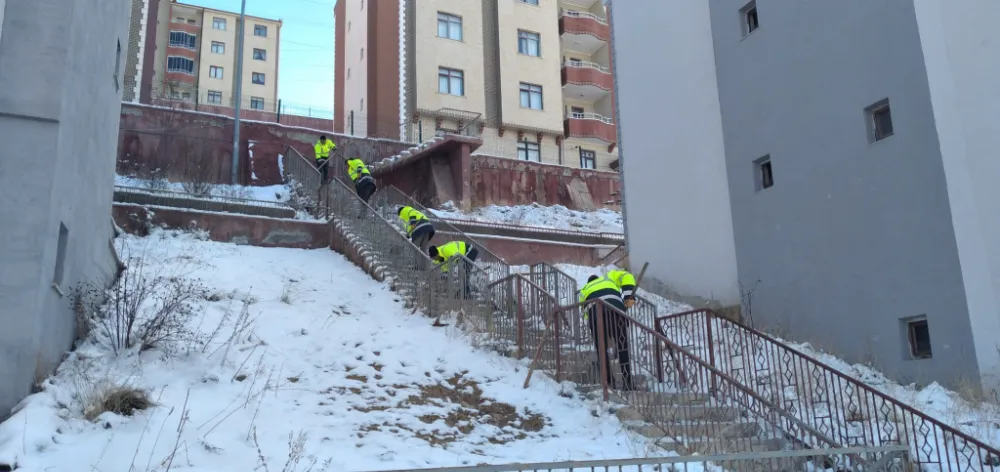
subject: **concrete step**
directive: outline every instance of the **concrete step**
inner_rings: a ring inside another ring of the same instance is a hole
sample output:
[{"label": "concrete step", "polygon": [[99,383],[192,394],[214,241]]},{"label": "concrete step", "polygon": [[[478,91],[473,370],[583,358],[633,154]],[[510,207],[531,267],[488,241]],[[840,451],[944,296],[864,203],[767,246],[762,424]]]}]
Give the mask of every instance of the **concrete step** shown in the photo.
[{"label": "concrete step", "polygon": [[635,432],[648,438],[677,437],[692,439],[703,438],[707,440],[724,439],[755,438],[760,437],[763,431],[757,423],[723,422],[716,423],[712,422],[680,423],[665,423],[655,424],[644,422],[635,422],[626,426],[631,426]]},{"label": "concrete step", "polygon": [[710,397],[708,394],[695,392],[661,392],[634,391],[630,392],[616,392],[612,394],[612,401],[630,405],[634,405],[641,409],[645,405],[703,405],[710,401]]},{"label": "concrete step", "polygon": [[616,410],[615,414],[621,421],[637,421],[656,420],[672,422],[697,421],[734,421],[744,417],[739,409],[732,407],[722,407],[693,404],[685,406],[662,406],[654,408],[646,408],[641,411],[637,408],[630,406]]}]

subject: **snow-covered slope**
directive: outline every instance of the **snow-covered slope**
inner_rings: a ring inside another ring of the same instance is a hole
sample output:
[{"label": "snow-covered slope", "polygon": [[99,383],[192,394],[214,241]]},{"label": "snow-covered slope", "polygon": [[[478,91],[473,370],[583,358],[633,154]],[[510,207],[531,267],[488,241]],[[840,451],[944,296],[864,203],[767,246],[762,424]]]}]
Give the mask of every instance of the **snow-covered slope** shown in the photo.
[{"label": "snow-covered slope", "polygon": [[[250,186],[219,184],[213,185],[203,185],[199,187],[205,187],[209,195],[215,197],[238,198],[272,202],[279,202],[283,203],[289,201],[290,189],[285,185],[259,186]],[[162,190],[178,192],[187,192],[183,183],[163,180],[153,182],[145,179],[115,175],[115,185],[145,189]]]},{"label": "snow-covered slope", "polygon": [[[110,334],[97,329],[42,386],[42,391],[27,398],[0,428],[0,464],[17,464],[19,472],[163,470],[169,462],[173,468],[194,471],[227,471],[282,470],[291,457],[301,456],[299,466],[284,469],[304,471],[315,457],[316,470],[368,470],[539,461],[622,458],[646,455],[646,444],[625,434],[619,421],[578,397],[572,389],[536,374],[529,389],[522,389],[525,373],[523,364],[475,349],[450,328],[433,328],[426,317],[410,314],[384,285],[374,281],[340,255],[328,250],[268,249],[203,241],[184,233],[158,231],[148,238],[122,237],[127,256],[142,257],[142,271],[165,297],[177,281],[200,280],[206,291],[192,301],[194,310],[171,342],[161,342],[142,352],[129,348],[116,356],[109,348]],[[130,417],[106,412],[91,420],[83,418],[113,386],[147,391],[155,405]],[[130,271],[137,272],[141,265],[133,259]]]},{"label": "snow-covered slope", "polygon": [[438,209],[430,210],[436,215],[443,218],[516,225],[543,227],[574,231],[620,233],[624,231],[621,213],[607,209],[602,209],[590,212],[571,210],[562,205],[544,206],[538,204],[510,206],[500,206],[492,205],[479,208],[469,213],[459,212],[452,202],[447,202]]}]

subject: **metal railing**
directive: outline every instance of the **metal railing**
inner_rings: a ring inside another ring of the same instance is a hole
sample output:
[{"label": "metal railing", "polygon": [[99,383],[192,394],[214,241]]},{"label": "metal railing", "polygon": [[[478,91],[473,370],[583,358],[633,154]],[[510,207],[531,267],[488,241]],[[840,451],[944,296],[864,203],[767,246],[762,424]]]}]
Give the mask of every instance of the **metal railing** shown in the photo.
[{"label": "metal railing", "polygon": [[580,18],[586,18],[591,19],[607,26],[607,20],[603,18],[588,12],[584,12],[573,10],[563,10],[561,16],[567,17]]},{"label": "metal railing", "polygon": [[563,67],[572,68],[588,68],[597,70],[604,73],[611,73],[610,68],[594,62],[588,61],[580,61],[568,60],[563,62]]},{"label": "metal railing", "polygon": [[123,186],[118,185],[114,187],[114,202],[127,203],[145,206],[152,206],[174,208],[181,210],[198,210],[202,211],[241,214],[251,216],[259,216],[284,219],[295,218],[297,212],[291,207],[282,203],[218,195],[198,195],[190,193],[159,189]]},{"label": "metal railing", "polygon": [[571,230],[505,223],[490,222],[474,220],[467,220],[451,218],[435,217],[437,219],[453,225],[462,225],[488,228],[498,230],[498,232],[511,233],[515,232],[528,234],[536,233],[538,237],[547,237],[553,235],[558,235],[564,237],[571,242],[575,239],[586,240],[602,240],[612,244],[619,244],[624,242],[624,233],[600,232],[588,232]]},{"label": "metal railing", "polygon": [[[438,233],[453,233],[452,238],[465,241],[474,245],[479,251],[478,266],[482,267],[488,272],[490,281],[497,281],[510,275],[509,265],[501,258],[490,251],[482,244],[444,220],[437,218],[425,207],[393,186],[380,188],[372,198],[373,205],[381,209],[385,218],[400,224],[396,212],[399,206],[410,206],[427,215]],[[445,239],[435,236],[436,243],[441,243]]]},{"label": "metal railing", "polygon": [[613,125],[614,121],[612,118],[604,116],[600,114],[587,112],[570,112],[566,114],[566,119],[572,119],[593,120],[600,121],[606,124]]},{"label": "metal railing", "polygon": [[[714,470],[724,465],[727,470],[780,470],[783,465],[792,462],[809,462],[823,466],[818,468],[846,472],[910,472],[907,450],[904,446],[889,446],[878,448],[843,448],[818,451],[806,450],[759,452],[736,454],[660,457],[532,463],[516,463],[418,469],[405,469],[405,471],[432,472],[516,472],[529,471],[533,472],[614,471],[671,471],[680,472]],[[851,461],[860,456],[864,461]],[[405,472],[401,469],[386,472]]]},{"label": "metal railing", "polygon": [[893,398],[742,323],[730,320],[706,308],[657,318],[656,331],[676,342],[693,355],[703,358],[711,365],[762,396],[792,411],[800,421],[847,446],[879,446],[887,444],[909,444],[912,461],[927,470],[953,471],[980,470],[1000,470],[1000,451]]}]

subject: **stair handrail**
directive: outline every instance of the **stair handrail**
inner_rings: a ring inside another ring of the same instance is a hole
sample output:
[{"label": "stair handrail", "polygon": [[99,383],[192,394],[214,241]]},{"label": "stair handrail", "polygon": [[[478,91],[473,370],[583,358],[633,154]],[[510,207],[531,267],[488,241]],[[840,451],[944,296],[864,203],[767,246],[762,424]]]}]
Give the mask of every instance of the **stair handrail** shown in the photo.
[{"label": "stair handrail", "polygon": [[[809,381],[809,392],[804,401],[813,404],[795,409],[801,412],[814,411],[818,403],[830,404],[839,398],[843,403],[845,393],[851,398],[837,409],[843,412],[843,418],[806,418],[801,421],[823,424],[833,437],[857,445],[871,446],[886,442],[909,443],[916,464],[936,464],[942,471],[965,470],[971,465],[962,463],[963,458],[970,463],[976,458],[979,466],[987,466],[992,470],[1000,470],[1000,450],[952,427],[812,357],[792,348],[779,340],[744,323],[723,316],[710,309],[699,309],[658,317],[655,331],[669,337],[668,330],[678,331],[688,325],[691,339],[704,338],[707,344],[709,363],[723,371],[732,371],[734,377],[747,387],[777,398],[784,403],[800,401],[801,394],[792,399],[784,388],[770,389],[775,379],[799,386],[801,381]],[[741,359],[737,367],[725,359]],[[811,384],[820,378],[824,381],[822,386]],[[763,369],[769,372],[765,378],[760,374]],[[757,368],[762,363],[767,364],[762,370]],[[827,399],[815,400],[816,396]]]}]

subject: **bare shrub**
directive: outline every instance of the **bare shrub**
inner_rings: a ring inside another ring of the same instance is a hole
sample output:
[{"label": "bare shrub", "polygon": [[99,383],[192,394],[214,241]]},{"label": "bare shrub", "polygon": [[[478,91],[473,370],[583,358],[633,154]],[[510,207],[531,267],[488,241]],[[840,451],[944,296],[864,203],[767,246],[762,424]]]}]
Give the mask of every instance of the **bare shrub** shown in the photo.
[{"label": "bare shrub", "polygon": [[[116,283],[110,289],[91,282],[83,283],[73,292],[73,304],[78,309],[78,321],[86,324],[82,332],[98,331],[116,354],[134,347],[146,349],[156,346],[166,348],[174,343],[184,341],[197,342],[198,334],[189,327],[189,322],[196,312],[199,301],[206,297],[206,290],[200,281],[156,273],[148,273],[142,252],[135,254],[129,253],[124,259],[126,267]],[[129,248],[124,246],[123,251],[130,252]]]},{"label": "bare shrub", "polygon": [[[323,472],[327,470],[333,459],[328,459],[320,463],[316,457],[305,453],[305,446],[308,436],[304,431],[300,431],[297,435],[290,432],[288,439],[288,455],[281,472]],[[255,427],[251,434],[252,440],[257,450],[259,467],[264,469],[266,472],[270,471],[257,437],[257,431]],[[302,463],[303,468],[298,467]]]},{"label": "bare shrub", "polygon": [[245,186],[235,185],[217,185],[213,191],[213,195],[226,198],[245,199],[254,199],[254,192],[249,188]]}]

